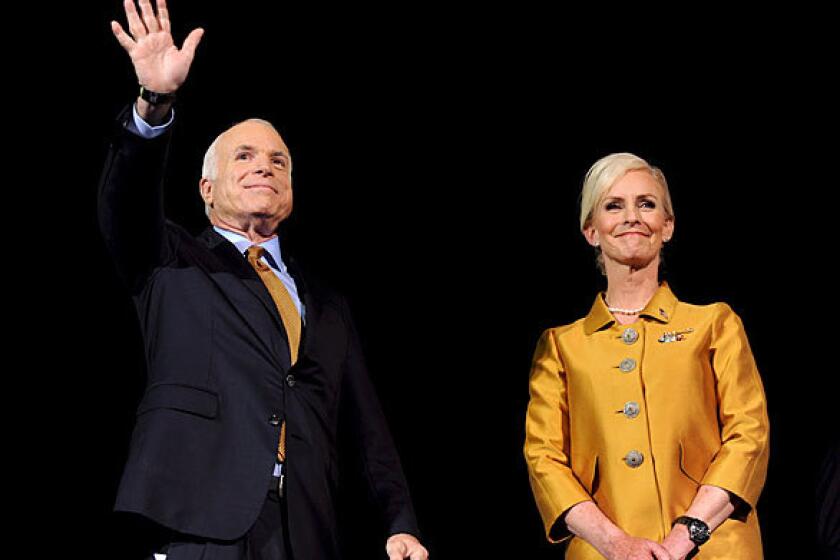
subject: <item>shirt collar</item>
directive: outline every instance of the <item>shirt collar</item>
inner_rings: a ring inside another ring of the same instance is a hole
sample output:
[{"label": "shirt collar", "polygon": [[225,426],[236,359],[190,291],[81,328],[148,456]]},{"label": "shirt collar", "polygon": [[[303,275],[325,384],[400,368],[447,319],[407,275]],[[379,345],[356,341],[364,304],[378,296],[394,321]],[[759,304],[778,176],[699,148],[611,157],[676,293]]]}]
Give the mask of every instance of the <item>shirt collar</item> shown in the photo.
[{"label": "shirt collar", "polygon": [[[671,290],[667,282],[663,281],[649,302],[640,313],[640,317],[644,316],[666,324],[670,322],[678,300]],[[604,293],[600,292],[596,297],[590,311],[584,320],[584,334],[589,335],[615,322],[615,318],[609,310],[604,299]]]},{"label": "shirt collar", "polygon": [[[229,241],[236,247],[240,254],[244,255],[249,247],[255,244],[245,236],[213,225],[213,229]],[[256,245],[261,246],[268,253],[269,253],[279,268],[281,272],[287,273],[286,267],[282,259],[278,235]]]}]

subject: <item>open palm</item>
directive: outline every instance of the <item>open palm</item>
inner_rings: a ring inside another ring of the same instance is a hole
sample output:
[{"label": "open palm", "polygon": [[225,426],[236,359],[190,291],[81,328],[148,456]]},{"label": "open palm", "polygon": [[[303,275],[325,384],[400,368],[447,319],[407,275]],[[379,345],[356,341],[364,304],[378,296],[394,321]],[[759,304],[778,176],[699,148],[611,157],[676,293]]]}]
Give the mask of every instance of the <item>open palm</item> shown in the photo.
[{"label": "open palm", "polygon": [[132,61],[139,83],[149,90],[161,93],[171,93],[178,89],[185,81],[198,44],[203,34],[203,30],[199,28],[192,31],[185,40],[180,50],[176,47],[172,37],[168,11],[165,0],[157,0],[157,13],[153,10],[150,0],[139,0],[140,10],[139,14],[133,0],[123,0],[129,28],[128,34],[117,21],[111,22],[112,31],[122,47],[126,50]]}]

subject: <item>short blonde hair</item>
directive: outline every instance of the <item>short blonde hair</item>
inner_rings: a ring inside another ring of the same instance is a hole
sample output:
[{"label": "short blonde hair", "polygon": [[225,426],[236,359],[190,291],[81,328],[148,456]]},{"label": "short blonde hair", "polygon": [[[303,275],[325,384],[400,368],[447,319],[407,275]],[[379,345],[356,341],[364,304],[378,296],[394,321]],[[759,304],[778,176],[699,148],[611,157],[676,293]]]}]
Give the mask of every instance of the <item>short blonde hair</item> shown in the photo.
[{"label": "short blonde hair", "polygon": [[673,220],[674,214],[668,184],[662,171],[645,160],[631,153],[622,152],[610,154],[596,161],[589,169],[584,179],[580,199],[580,230],[585,229],[591,220],[594,209],[612,185],[628,172],[638,170],[646,170],[661,185],[663,192],[663,208],[667,216]]}]

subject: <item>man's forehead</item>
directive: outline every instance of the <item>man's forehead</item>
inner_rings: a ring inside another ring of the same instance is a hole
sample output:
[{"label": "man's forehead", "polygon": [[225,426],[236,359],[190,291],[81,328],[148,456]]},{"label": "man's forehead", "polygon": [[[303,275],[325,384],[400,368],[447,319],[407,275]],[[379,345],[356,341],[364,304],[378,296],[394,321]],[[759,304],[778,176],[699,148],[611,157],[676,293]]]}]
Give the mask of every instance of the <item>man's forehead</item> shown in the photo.
[{"label": "man's forehead", "polygon": [[226,149],[234,149],[239,146],[248,146],[253,148],[284,152],[288,154],[289,150],[281,136],[274,128],[267,124],[256,121],[246,121],[233,126],[224,132],[221,139]]}]

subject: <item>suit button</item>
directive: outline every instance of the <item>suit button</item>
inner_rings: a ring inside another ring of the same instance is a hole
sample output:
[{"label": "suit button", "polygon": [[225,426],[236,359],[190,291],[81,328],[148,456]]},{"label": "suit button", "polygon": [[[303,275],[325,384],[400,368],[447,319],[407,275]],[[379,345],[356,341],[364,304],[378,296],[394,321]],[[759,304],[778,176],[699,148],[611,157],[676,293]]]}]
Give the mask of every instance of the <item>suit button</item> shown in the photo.
[{"label": "suit button", "polygon": [[622,334],[622,339],[625,343],[629,345],[635,343],[638,339],[638,333],[635,329],[631,328],[627,328]]},{"label": "suit button", "polygon": [[644,459],[643,454],[635,450],[631,450],[625,457],[624,460],[627,466],[634,468],[640,466],[643,462]]},{"label": "suit button", "polygon": [[637,364],[635,360],[631,358],[626,358],[620,362],[619,368],[622,372],[626,373],[630,372],[634,370]]},{"label": "suit button", "polygon": [[269,423],[273,426],[279,426],[281,423],[281,418],[276,414],[272,414],[270,418],[269,419]]},{"label": "suit button", "polygon": [[289,387],[294,387],[296,383],[296,379],[294,375],[290,374],[286,376],[286,382]]},{"label": "suit button", "polygon": [[628,401],[630,402],[625,403],[623,411],[624,415],[628,418],[633,419],[637,417],[640,411],[639,404],[633,401]]}]

